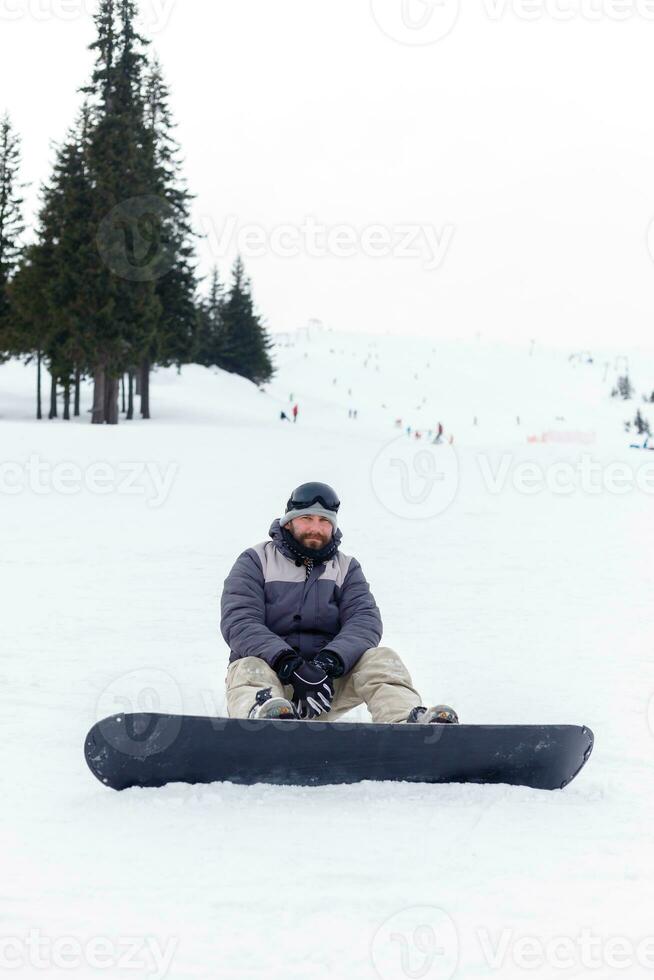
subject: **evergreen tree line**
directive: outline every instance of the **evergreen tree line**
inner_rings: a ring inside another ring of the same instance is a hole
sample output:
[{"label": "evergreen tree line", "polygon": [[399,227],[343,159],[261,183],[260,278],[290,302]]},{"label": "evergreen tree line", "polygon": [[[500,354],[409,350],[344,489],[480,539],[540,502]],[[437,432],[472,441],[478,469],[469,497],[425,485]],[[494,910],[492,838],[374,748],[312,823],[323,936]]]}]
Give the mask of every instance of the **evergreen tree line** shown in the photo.
[{"label": "evergreen tree line", "polygon": [[628,375],[623,375],[618,377],[617,382],[611,392],[611,397],[615,398],[619,397],[623,400],[630,400],[633,396],[635,390]]},{"label": "evergreen tree line", "polygon": [[[620,397],[623,400],[631,400],[635,394],[635,389],[628,375],[618,376],[617,382],[611,392],[611,397],[616,398]],[[654,388],[650,394],[643,393],[642,398],[643,402],[648,403],[654,403]]]},{"label": "evergreen tree line", "polygon": [[253,304],[251,286],[240,258],[235,263],[229,288],[225,291],[216,268],[211,274],[208,295],[200,296],[190,215],[191,195],[181,174],[180,148],[174,137],[169,92],[158,60],[147,55],[148,41],[136,31],[137,0],[101,0],[95,17],[94,68],[89,83],[81,89],[84,98],[77,118],[56,153],[51,179],[42,186],[33,242],[24,247],[20,169],[20,139],[7,114],[0,121],[0,359],[19,357],[37,365],[37,418],[42,418],[42,371],[50,373],[49,418],[57,414],[59,391],[63,396],[64,419],[80,413],[80,383],[85,377],[93,380],[92,422],[114,424],[118,421],[121,380],[123,409],[127,418],[134,418],[134,396],[139,394],[141,416],[150,418],[150,376],[152,368],[193,362],[225,368],[260,384],[272,377],[271,343]]},{"label": "evergreen tree line", "polygon": [[650,425],[647,419],[643,417],[639,408],[633,421],[633,425],[635,426],[636,430],[639,435],[651,435]]},{"label": "evergreen tree line", "polygon": [[[626,374],[618,377],[617,381],[611,392],[611,397],[621,399],[627,401],[631,400],[635,394],[635,389],[628,375]],[[633,420],[625,420],[624,425],[625,431],[630,431],[633,425],[639,435],[651,435],[650,424],[646,417],[643,416],[639,407]],[[642,398],[644,403],[654,403],[654,389],[650,395],[643,394]]]}]

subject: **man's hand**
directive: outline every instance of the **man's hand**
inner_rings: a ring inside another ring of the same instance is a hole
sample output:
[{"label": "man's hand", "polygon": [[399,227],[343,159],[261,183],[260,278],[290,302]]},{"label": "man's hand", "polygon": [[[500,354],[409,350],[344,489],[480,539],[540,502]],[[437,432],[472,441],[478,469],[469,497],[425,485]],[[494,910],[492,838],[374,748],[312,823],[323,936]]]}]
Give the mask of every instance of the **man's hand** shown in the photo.
[{"label": "man's hand", "polygon": [[297,707],[300,718],[309,719],[330,711],[334,693],[333,683],[331,679],[322,668],[311,662],[305,661],[295,666],[287,682],[293,687],[293,701]]},{"label": "man's hand", "polygon": [[343,675],[344,671],[344,665],[340,657],[331,651],[323,649],[312,658],[312,662],[323,670],[330,677],[339,677]]},{"label": "man's hand", "polygon": [[[315,717],[330,710],[334,692],[332,678],[341,676],[344,672],[344,666],[340,657],[331,651],[322,650],[310,661],[306,661],[293,650],[283,651],[275,664],[275,669],[282,683],[293,686],[294,691],[293,700],[303,718]],[[303,708],[307,713],[303,715]]]}]

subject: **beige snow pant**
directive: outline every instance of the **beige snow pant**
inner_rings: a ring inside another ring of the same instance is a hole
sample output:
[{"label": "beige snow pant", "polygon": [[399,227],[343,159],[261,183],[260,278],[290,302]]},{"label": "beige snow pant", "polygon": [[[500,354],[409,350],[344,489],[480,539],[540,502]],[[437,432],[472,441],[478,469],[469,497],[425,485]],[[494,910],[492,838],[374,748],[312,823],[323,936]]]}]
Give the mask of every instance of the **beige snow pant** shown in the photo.
[{"label": "beige snow pant", "polygon": [[[395,723],[404,721],[412,708],[422,703],[420,696],[413,686],[409,673],[398,654],[387,646],[367,649],[352,670],[341,678],[334,678],[334,698],[331,711],[313,720],[333,721],[360,704],[366,703],[374,723]],[[263,688],[271,688],[272,696],[292,698],[292,687],[283,685],[271,667],[259,657],[245,657],[230,663],[226,679],[228,715],[233,718],[246,718],[255,701],[256,693]]]}]

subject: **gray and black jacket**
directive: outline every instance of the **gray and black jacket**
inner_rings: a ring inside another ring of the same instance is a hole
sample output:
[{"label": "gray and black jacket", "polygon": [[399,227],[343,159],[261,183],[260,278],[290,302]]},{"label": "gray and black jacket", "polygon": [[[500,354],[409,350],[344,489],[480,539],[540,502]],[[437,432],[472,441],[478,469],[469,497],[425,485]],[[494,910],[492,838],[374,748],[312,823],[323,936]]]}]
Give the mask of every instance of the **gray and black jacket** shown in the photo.
[{"label": "gray and black jacket", "polygon": [[366,650],[379,645],[383,627],[380,613],[360,565],[355,558],[342,554],[338,549],[342,535],[340,529],[335,529],[334,538],[337,548],[333,558],[311,567],[308,576],[305,564],[290,552],[283,539],[279,519],[274,519],[269,531],[270,540],[247,549],[237,559],[225,581],[221,602],[221,632],[230,649],[230,661],[249,656],[260,657],[273,667],[282,652],[292,649],[308,660],[325,648],[341,657],[347,674]]}]

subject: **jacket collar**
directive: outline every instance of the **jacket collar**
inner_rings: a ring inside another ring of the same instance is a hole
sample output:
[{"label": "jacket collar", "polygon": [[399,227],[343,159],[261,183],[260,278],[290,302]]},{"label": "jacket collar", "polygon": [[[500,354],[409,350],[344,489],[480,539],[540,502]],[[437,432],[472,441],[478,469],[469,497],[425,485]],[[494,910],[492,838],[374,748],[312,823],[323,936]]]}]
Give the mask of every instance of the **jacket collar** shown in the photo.
[{"label": "jacket collar", "polygon": [[[292,554],[283,538],[279,518],[275,518],[272,523],[269,530],[269,535],[272,539],[277,549],[288,559],[294,562],[296,561],[296,556]],[[338,551],[342,537],[342,531],[337,527],[333,533],[333,539],[336,544],[336,551]]]}]

